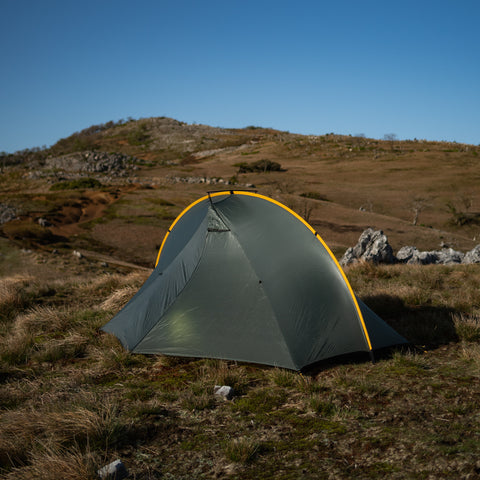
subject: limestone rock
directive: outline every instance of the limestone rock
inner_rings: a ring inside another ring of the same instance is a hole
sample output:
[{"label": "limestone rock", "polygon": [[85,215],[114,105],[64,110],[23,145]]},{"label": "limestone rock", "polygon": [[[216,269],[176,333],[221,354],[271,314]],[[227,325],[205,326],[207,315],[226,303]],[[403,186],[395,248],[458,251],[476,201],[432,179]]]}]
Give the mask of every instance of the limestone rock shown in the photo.
[{"label": "limestone rock", "polygon": [[375,231],[371,228],[367,228],[361,235],[356,245],[348,249],[340,261],[341,266],[345,266],[360,260],[376,263],[394,263],[396,259],[393,253],[392,247],[389,245],[387,237],[381,230]]},{"label": "limestone rock", "polygon": [[463,258],[463,263],[468,264],[476,263],[480,263],[480,245],[478,245],[475,247],[470,251],[466,253],[464,259]]},{"label": "limestone rock", "polygon": [[87,151],[77,152],[57,157],[48,157],[44,163],[47,168],[62,170],[68,172],[107,173],[111,175],[122,175],[126,169],[131,168],[139,159],[118,153],[114,153]]},{"label": "limestone rock", "polygon": [[398,261],[402,263],[408,263],[412,258],[417,257],[419,252],[417,248],[413,246],[404,246],[397,252],[396,256]]},{"label": "limestone rock", "polygon": [[455,250],[451,248],[444,248],[438,251],[420,251],[415,247],[411,246],[401,247],[396,256],[399,262],[410,264],[419,264],[423,265],[436,264],[457,264],[462,263],[465,255],[461,252]]},{"label": "limestone rock", "polygon": [[463,262],[465,255],[464,253],[455,250],[451,248],[443,248],[442,250],[435,252],[437,256],[437,263],[442,264],[458,264]]}]

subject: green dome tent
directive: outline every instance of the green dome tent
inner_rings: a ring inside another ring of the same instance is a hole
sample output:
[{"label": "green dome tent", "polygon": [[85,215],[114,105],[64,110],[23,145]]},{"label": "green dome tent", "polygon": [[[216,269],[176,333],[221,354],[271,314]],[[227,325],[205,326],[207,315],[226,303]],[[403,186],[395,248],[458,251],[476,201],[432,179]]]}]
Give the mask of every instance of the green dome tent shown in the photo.
[{"label": "green dome tent", "polygon": [[208,194],[191,204],[174,221],[162,242],[154,271],[134,297],[102,330],[115,335],[128,350],[138,353],[225,359],[278,366],[298,370],[325,359],[343,354],[373,350],[407,342],[355,296],[342,269],[327,246],[315,230],[294,212],[277,201],[253,192],[232,190]]}]

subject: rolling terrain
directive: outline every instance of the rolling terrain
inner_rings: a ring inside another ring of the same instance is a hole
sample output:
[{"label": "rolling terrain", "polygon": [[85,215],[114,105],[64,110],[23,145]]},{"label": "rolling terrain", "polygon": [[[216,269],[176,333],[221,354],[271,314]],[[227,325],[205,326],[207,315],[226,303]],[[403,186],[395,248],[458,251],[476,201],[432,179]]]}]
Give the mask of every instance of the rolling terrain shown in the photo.
[{"label": "rolling terrain", "polygon": [[[151,118],[95,125],[45,148],[0,155],[0,476],[6,479],[95,479],[99,468],[120,457],[133,479],[239,478],[243,479],[280,478],[443,479],[480,478],[480,416],[480,271],[477,265],[354,265],[345,270],[355,292],[362,300],[412,343],[407,349],[380,354],[374,363],[362,361],[329,362],[304,374],[231,362],[128,354],[114,337],[98,331],[148,279],[165,232],[182,209],[211,190],[252,189],[283,202],[311,223],[339,259],[367,227],[384,230],[395,252],[406,244],[430,251],[444,244],[465,252],[480,244],[479,146],[440,142],[380,140],[332,134],[306,136],[252,126],[240,130],[188,124],[167,118]],[[232,385],[236,395],[226,402],[213,394],[214,385]]]},{"label": "rolling terrain", "polygon": [[[119,259],[150,266],[168,226],[187,205],[207,192],[224,188],[254,188],[260,193],[274,197],[307,218],[333,250],[339,254],[354,243],[367,226],[384,230],[395,250],[405,245],[414,245],[422,249],[433,249],[444,243],[464,252],[474,247],[480,231],[479,147],[439,142],[409,141],[384,141],[340,135],[304,136],[255,127],[233,130],[186,124],[167,118],[153,118],[89,128],[60,141],[49,149],[33,152],[21,152],[3,157],[4,170],[0,183],[0,202],[16,208],[19,220],[3,228],[4,235],[20,244],[35,244],[35,232],[23,237],[17,230],[28,229],[28,224],[44,217],[50,224],[51,239],[39,239],[44,248],[62,237],[66,248],[85,248],[110,254]],[[115,169],[93,171],[79,161],[66,169],[64,158],[81,151],[92,152],[116,152],[129,160]],[[93,178],[97,183],[85,189],[77,182]],[[240,165],[264,165],[249,173]],[[280,164],[280,171],[274,171],[269,163]]]}]

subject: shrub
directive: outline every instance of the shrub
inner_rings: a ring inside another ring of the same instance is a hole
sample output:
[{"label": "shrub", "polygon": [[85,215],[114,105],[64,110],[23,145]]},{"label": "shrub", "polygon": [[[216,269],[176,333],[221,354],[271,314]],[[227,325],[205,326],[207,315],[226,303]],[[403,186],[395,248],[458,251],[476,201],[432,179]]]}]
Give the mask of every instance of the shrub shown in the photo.
[{"label": "shrub", "polygon": [[262,159],[255,162],[247,163],[249,162],[241,162],[234,165],[234,166],[238,167],[238,173],[262,173],[274,171],[285,171],[278,162],[271,161],[266,159]]},{"label": "shrub", "polygon": [[131,132],[128,136],[127,140],[130,145],[138,146],[144,144],[149,140],[150,136],[147,131],[147,125],[144,123],[140,123],[136,129]]},{"label": "shrub", "polygon": [[99,188],[103,185],[98,180],[88,177],[90,178],[82,178],[74,180],[58,182],[50,187],[50,190],[55,191],[65,190],[86,189]]},{"label": "shrub", "polygon": [[305,192],[300,194],[300,196],[306,198],[315,200],[328,201],[329,201],[328,198],[321,194],[317,192],[313,192],[312,191],[308,192]]}]

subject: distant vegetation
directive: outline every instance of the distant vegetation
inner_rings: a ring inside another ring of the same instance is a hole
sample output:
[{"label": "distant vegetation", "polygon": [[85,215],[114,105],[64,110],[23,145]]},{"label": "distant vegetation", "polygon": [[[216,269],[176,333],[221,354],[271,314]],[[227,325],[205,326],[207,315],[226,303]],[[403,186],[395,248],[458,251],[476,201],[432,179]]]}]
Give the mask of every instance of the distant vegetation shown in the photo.
[{"label": "distant vegetation", "polygon": [[273,161],[264,159],[249,163],[247,162],[242,162],[234,164],[234,166],[238,167],[238,173],[263,173],[277,171],[285,171],[278,162]]},{"label": "distant vegetation", "polygon": [[64,181],[56,183],[49,188],[53,191],[66,190],[89,189],[99,188],[103,185],[101,182],[93,178],[81,178],[76,180]]},{"label": "distant vegetation", "polygon": [[317,192],[315,192],[309,191],[311,192],[305,192],[300,194],[300,196],[305,198],[310,199],[325,201],[329,201],[327,197]]}]

